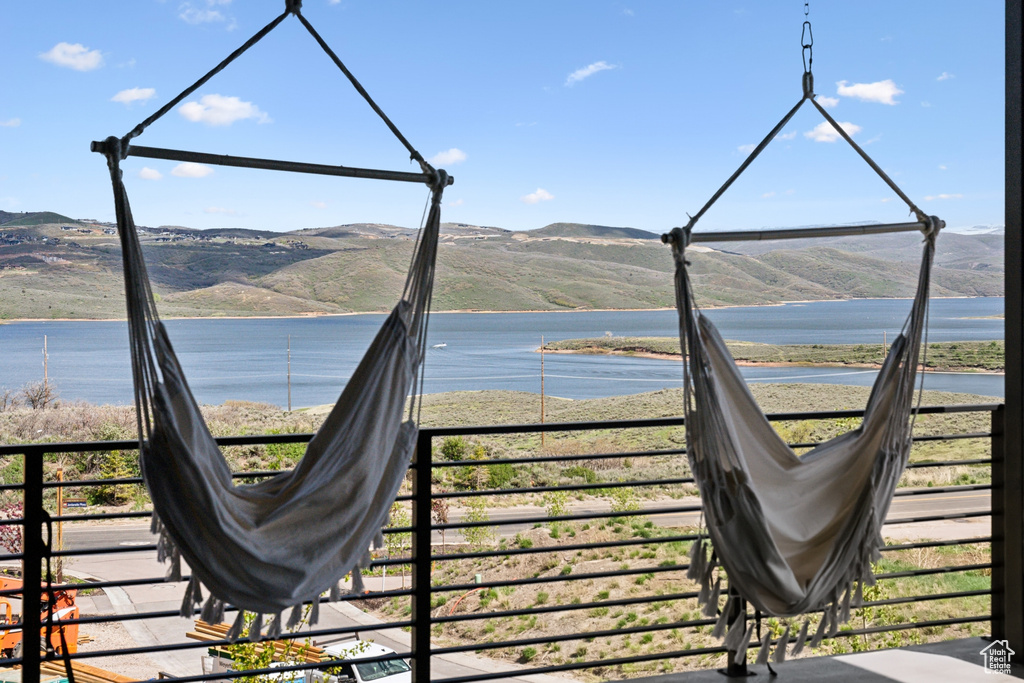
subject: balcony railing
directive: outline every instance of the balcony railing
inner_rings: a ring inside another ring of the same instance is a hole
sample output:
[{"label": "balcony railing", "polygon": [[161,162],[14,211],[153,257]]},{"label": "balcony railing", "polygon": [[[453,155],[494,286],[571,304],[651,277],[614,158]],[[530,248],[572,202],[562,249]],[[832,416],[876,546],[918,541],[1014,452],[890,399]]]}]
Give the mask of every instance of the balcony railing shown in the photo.
[{"label": "balcony railing", "polygon": [[[696,587],[685,580],[689,548],[700,520],[699,498],[686,466],[682,418],[421,429],[409,481],[395,507],[384,550],[378,552],[365,582],[368,593],[342,597],[348,608],[321,607],[321,623],[283,636],[300,644],[328,642],[355,635],[393,643],[396,653],[363,661],[409,660],[416,680],[450,683],[586,671],[593,677],[622,678],[725,665],[724,647],[709,635],[716,618],[699,612]],[[1002,457],[1002,405],[922,407],[907,484],[899,489],[886,525],[893,532],[876,572],[880,584],[866,594],[849,625],[825,643],[823,652],[885,647],[923,640],[1000,632],[1001,621],[991,596],[1003,593],[1001,487],[991,479],[993,460]],[[225,673],[201,673],[201,656],[212,648],[232,648],[228,641],[210,636],[204,642],[185,637],[194,626],[170,606],[183,595],[184,583],[167,582],[155,561],[145,570],[156,546],[139,526],[151,517],[140,495],[140,509],[118,512],[57,508],[57,499],[95,500],[100,487],[141,487],[140,477],[57,480],[55,463],[72,454],[134,451],[136,441],[0,445],[0,466],[6,474],[22,469],[23,481],[0,483],[4,503],[22,502],[25,514],[0,520],[0,534],[25,529],[23,551],[0,555],[1,563],[43,580],[0,592],[23,613],[22,634],[45,630],[46,558],[51,561],[50,589],[106,590],[121,596],[146,588],[166,590],[167,600],[130,603],[123,596],[113,610],[96,610],[60,624],[109,629],[120,623],[152,637],[115,647],[83,648],[65,658],[73,663],[98,662],[115,671],[132,656],[195,663],[166,673],[187,682],[330,667],[328,660]],[[771,414],[783,433],[796,435],[798,449],[815,445],[800,434],[850,429],[863,411]],[[16,657],[0,658],[0,666],[23,666],[26,683],[37,682],[42,661],[61,661],[62,655],[27,647]],[[261,447],[307,441],[308,433],[219,438],[221,446]],[[115,543],[87,541],[97,529],[123,529],[128,540]],[[747,617],[778,636],[783,624],[748,613]],[[237,472],[239,480],[273,476],[279,471]],[[759,638],[749,648],[756,657]],[[621,444],[643,444],[635,451]]]}]

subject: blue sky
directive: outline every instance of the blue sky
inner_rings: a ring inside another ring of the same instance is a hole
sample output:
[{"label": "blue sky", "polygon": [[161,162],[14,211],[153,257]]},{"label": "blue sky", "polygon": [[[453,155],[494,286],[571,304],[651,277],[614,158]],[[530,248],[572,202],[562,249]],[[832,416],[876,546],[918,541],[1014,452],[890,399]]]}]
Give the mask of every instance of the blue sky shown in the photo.
[{"label": "blue sky", "polygon": [[[686,222],[800,96],[802,1],[722,1],[394,2],[383,0],[305,0],[303,11],[423,156],[438,160],[457,180],[446,193],[444,220],[520,230],[565,221],[636,227],[658,232]],[[103,158],[89,152],[89,141],[124,134],[281,12],[284,0],[126,0],[97,3],[36,1],[4,3],[4,45],[0,59],[0,210],[53,210],[75,217],[113,220],[113,206]],[[954,227],[1003,223],[1003,4],[997,1],[811,1],[816,92],[830,112],[921,207]],[[293,17],[256,47],[139,137],[137,143],[209,152],[413,171],[407,155]],[[418,226],[426,189],[415,185],[221,168],[181,168],[171,162],[129,158],[123,166],[136,219],[140,224],[283,230],[366,221]],[[903,221],[908,212],[849,147],[822,134],[820,116],[808,105],[699,224],[700,230],[737,229],[875,220]]]}]

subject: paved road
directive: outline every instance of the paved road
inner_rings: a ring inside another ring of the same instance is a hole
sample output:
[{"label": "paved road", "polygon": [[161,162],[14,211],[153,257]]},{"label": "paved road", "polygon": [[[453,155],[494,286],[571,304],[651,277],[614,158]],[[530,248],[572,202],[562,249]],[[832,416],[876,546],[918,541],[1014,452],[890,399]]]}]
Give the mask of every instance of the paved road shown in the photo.
[{"label": "paved road", "polygon": [[[887,519],[913,519],[932,516],[984,512],[991,509],[990,491],[934,493],[895,497]],[[68,524],[64,526],[64,545],[66,549],[80,549],[113,546],[143,546],[156,542],[150,533],[148,523],[127,523],[123,524],[82,525]],[[670,527],[696,526],[699,522],[699,512],[665,513],[660,515],[657,510],[699,504],[696,498],[676,500],[661,500],[648,503],[646,508],[650,513],[650,518],[661,526]],[[912,536],[913,527],[921,527],[922,538],[957,538],[988,534],[981,530],[966,534],[961,523],[946,522],[940,525],[933,523],[926,525],[900,525],[900,537]],[[544,510],[534,505],[490,510],[491,521],[498,522],[503,520],[544,517]],[[570,506],[573,514],[609,511],[609,504],[602,500]],[[532,522],[504,525],[499,528],[500,535],[510,537],[534,527]],[[971,518],[970,527],[988,527],[988,517]],[[450,542],[458,540],[454,532],[449,531],[446,540]],[[458,522],[459,514],[453,510],[449,522]],[[435,532],[434,543],[441,543],[440,533]]]}]

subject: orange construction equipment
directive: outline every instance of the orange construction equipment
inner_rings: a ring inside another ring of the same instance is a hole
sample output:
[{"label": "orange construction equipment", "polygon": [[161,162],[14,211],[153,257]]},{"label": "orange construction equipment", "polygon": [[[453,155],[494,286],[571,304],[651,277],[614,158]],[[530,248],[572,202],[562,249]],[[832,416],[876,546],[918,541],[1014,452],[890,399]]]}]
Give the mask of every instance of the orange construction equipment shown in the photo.
[{"label": "orange construction equipment", "polygon": [[[62,633],[69,653],[77,652],[79,627],[77,623],[64,625],[63,621],[79,618],[79,610],[76,604],[77,591],[73,589],[54,591],[53,624],[50,639],[50,643],[56,652],[63,652]],[[11,593],[0,597],[0,653],[4,657],[20,657],[23,646],[23,634],[20,625],[22,615],[14,615],[10,599]],[[44,587],[40,618],[43,623],[39,641],[41,649],[46,648],[46,621],[48,616],[50,596]],[[23,580],[0,575],[0,590],[9,591],[17,591],[23,588]]]}]

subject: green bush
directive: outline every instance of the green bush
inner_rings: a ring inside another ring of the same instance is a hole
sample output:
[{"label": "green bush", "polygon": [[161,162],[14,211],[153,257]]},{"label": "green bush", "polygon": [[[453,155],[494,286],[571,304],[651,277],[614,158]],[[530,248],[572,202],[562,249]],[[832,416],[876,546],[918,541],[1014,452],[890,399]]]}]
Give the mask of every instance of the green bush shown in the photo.
[{"label": "green bush", "polygon": [[[281,443],[279,444],[267,444],[265,448],[267,457],[267,468],[271,470],[276,470],[287,469],[293,466],[305,455],[306,443]],[[278,434],[282,431],[278,429],[272,429],[267,432],[270,434]]]},{"label": "green bush", "polygon": [[593,469],[579,465],[575,465],[562,470],[562,475],[566,477],[577,478],[581,478],[587,483],[596,483],[598,478],[596,473]]},{"label": "green bush", "polygon": [[460,461],[466,459],[469,449],[469,444],[462,436],[456,436],[452,437],[447,437],[443,442],[441,448],[441,454],[443,459],[449,461]]},{"label": "green bush", "polygon": [[487,466],[488,478],[488,486],[491,488],[504,488],[514,479],[516,472],[514,466],[509,463],[504,463]]}]

